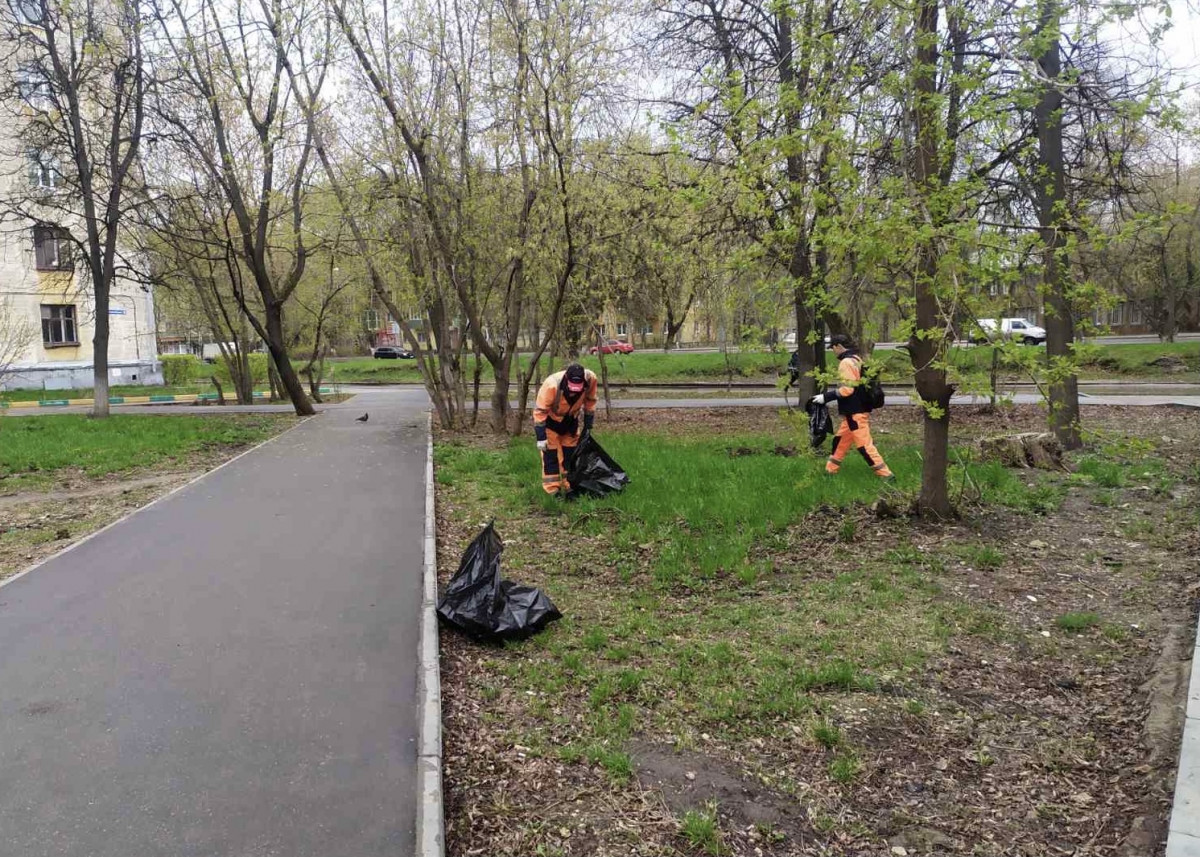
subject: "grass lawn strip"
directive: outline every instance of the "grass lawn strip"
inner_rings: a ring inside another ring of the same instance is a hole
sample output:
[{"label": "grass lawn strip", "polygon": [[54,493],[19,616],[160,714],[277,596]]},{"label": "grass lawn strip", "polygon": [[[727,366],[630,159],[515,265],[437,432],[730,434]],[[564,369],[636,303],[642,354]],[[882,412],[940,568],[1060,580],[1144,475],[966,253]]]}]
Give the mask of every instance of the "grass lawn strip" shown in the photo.
[{"label": "grass lawn strip", "polygon": [[[664,352],[656,350],[639,350],[630,355],[613,355],[606,358],[610,384],[616,385],[641,382],[673,383],[742,381],[775,382],[785,375],[790,352],[782,349],[775,352],[750,352],[725,354],[714,352]],[[1120,344],[1087,346],[1081,359],[1080,376],[1085,379],[1147,379],[1200,383],[1200,342],[1166,344]],[[329,383],[421,383],[417,361],[352,358],[328,363]],[[948,359],[952,365],[981,379],[991,370],[992,348],[972,346],[951,349]],[[891,383],[912,383],[911,364],[905,351],[879,349],[873,356],[884,364],[884,379]],[[1029,374],[1001,365],[1001,381],[1030,381]],[[599,359],[585,355],[580,362],[599,373]],[[1045,356],[1045,348],[1017,350],[1024,357]],[[485,363],[481,373],[482,383],[490,385],[492,378],[491,366]],[[1181,361],[1164,367],[1153,362],[1167,355]],[[562,364],[542,364],[542,374],[562,368]],[[464,370],[469,381],[472,376],[474,364],[469,356]]]},{"label": "grass lawn strip", "polygon": [[6,577],[56,552],[295,423],[294,417],[269,414],[214,416],[114,416],[95,421],[85,416],[64,414],[32,417],[6,417],[0,424],[0,578]]},{"label": "grass lawn strip", "polygon": [[[1169,806],[1176,734],[1143,735],[1143,722],[1154,701],[1141,687],[1169,638],[1185,639],[1193,622],[1182,594],[1195,585],[1197,436],[1194,417],[1157,413],[1154,438],[1127,437],[1129,412],[1105,408],[1087,423],[1101,430],[1073,475],[1020,472],[971,463],[953,475],[971,512],[964,521],[935,528],[875,515],[866,508],[882,488],[852,460],[837,480],[825,481],[819,460],[796,451],[801,425],[764,408],[730,413],[622,414],[604,425],[603,442],[635,479],[619,498],[564,506],[540,495],[530,443],[442,437],[436,455],[441,572],[447,577],[476,529],[493,516],[506,541],[505,574],[546,588],[567,618],[528,642],[492,650],[443,634],[449,853],[528,854],[850,853],[887,846],[918,852],[1051,854],[1068,843],[1080,853],[1105,853],[1141,831],[1152,854]],[[878,442],[905,492],[916,486],[918,424],[905,409],[878,415]],[[1030,407],[955,420],[959,437],[1036,427],[1043,418]]]}]

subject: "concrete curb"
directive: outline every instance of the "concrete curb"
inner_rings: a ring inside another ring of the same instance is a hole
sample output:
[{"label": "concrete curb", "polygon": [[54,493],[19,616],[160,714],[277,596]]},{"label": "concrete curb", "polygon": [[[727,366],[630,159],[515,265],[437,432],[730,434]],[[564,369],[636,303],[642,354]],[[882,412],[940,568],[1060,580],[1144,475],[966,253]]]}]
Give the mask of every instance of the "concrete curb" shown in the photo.
[{"label": "concrete curb", "polygon": [[1198,623],[1196,646],[1193,652],[1191,671],[1176,782],[1165,857],[1200,857],[1200,623]]},{"label": "concrete curb", "polygon": [[441,857],[444,853],[444,824],[443,820],[441,714],[439,637],[436,612],[437,590],[436,529],[432,428],[432,415],[430,411],[427,426],[426,505],[422,614],[421,623],[419,683],[420,717],[418,747],[417,857]]},{"label": "concrete curb", "polygon": [[[184,403],[217,401],[217,394],[180,394],[176,395],[126,396],[113,396],[109,398],[109,405]],[[8,402],[0,402],[0,408],[17,409],[91,406],[95,403],[93,398],[80,398],[78,399],[60,399]],[[262,392],[253,392],[254,399],[268,398],[269,394]]]},{"label": "concrete curb", "polygon": [[146,504],[135,509],[45,558],[0,581],[0,588],[15,582],[62,555],[72,551],[136,515],[166,500],[247,456],[272,443],[304,424],[314,417],[303,417],[294,425],[238,454],[210,470],[188,481]]},{"label": "concrete curb", "polygon": [[[216,393],[151,395],[147,396],[110,396],[109,405],[185,403],[202,402],[218,402],[218,397]],[[56,399],[8,402],[0,400],[0,409],[21,409],[90,406],[94,404],[94,398],[80,398],[78,399]],[[252,395],[254,399],[269,399],[269,392],[255,391]],[[320,393],[333,393],[334,389],[322,387]]]}]

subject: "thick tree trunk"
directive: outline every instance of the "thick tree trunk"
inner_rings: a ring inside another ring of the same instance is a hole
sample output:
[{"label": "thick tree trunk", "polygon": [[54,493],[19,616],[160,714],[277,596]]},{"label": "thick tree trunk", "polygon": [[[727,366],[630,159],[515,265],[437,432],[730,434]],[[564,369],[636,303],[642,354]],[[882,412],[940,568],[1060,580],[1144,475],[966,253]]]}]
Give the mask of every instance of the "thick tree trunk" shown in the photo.
[{"label": "thick tree trunk", "polygon": [[[949,441],[949,404],[954,388],[947,383],[945,370],[936,366],[945,347],[945,340],[940,334],[940,318],[936,287],[939,251],[934,236],[921,240],[914,286],[916,324],[909,342],[909,349],[915,372],[915,385],[925,411],[922,480],[917,509],[923,515],[946,517],[952,514],[947,481]],[[915,79],[915,103],[914,108],[916,147],[914,158],[914,177],[921,215],[928,221],[932,217],[928,203],[939,183],[938,161],[940,109],[936,99],[936,73],[938,58],[938,0],[919,0],[916,30]]]},{"label": "thick tree trunk", "polygon": [[285,347],[281,315],[276,311],[268,307],[266,320],[267,346],[281,386],[298,416],[310,416],[316,413],[306,394],[302,383],[289,358]]},{"label": "thick tree trunk", "polygon": [[1062,96],[1057,86],[1061,72],[1059,25],[1061,13],[1057,0],[1042,0],[1039,29],[1042,37],[1049,37],[1045,52],[1037,59],[1044,81],[1034,116],[1038,134],[1038,176],[1035,182],[1038,193],[1038,214],[1043,253],[1045,303],[1046,307],[1047,356],[1052,365],[1049,389],[1049,426],[1064,448],[1075,449],[1081,447],[1078,378],[1073,368],[1065,375],[1062,367],[1073,361],[1074,317],[1068,294],[1068,275],[1064,235],[1066,202],[1062,118]]},{"label": "thick tree trunk", "polygon": [[93,277],[93,285],[95,296],[95,315],[93,345],[93,402],[92,416],[96,418],[105,418],[110,414],[109,391],[109,361],[108,356],[110,332],[108,309],[110,304],[108,283],[99,282],[97,277]]}]

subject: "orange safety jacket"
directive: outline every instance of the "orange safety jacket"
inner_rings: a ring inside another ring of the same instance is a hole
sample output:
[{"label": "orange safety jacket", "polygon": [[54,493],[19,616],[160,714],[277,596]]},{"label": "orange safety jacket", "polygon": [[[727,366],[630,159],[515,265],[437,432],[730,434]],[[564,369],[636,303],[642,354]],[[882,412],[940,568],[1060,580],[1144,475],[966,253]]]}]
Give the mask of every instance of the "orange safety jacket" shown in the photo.
[{"label": "orange safety jacket", "polygon": [[861,384],[862,368],[862,359],[855,350],[846,350],[839,361],[839,367],[838,371],[840,383],[836,390],[837,401],[840,414],[855,414],[868,412],[870,409],[863,400],[863,388]]},{"label": "orange safety jacket", "polygon": [[565,370],[554,373],[545,379],[538,392],[533,412],[534,428],[538,440],[544,440],[546,429],[561,434],[574,434],[578,427],[578,416],[581,410],[588,415],[594,414],[597,404],[598,381],[594,372],[585,368],[584,391],[573,401],[568,400],[564,384]]}]

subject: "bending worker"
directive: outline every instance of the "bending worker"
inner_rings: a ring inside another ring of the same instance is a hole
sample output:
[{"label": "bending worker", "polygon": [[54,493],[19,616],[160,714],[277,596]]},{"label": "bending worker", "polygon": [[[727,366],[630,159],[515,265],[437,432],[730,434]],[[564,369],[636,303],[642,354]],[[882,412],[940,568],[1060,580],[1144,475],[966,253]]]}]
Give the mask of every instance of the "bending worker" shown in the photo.
[{"label": "bending worker", "polygon": [[862,380],[862,360],[853,341],[845,334],[834,334],[830,339],[830,345],[839,361],[839,384],[816,396],[812,401],[821,406],[836,400],[842,419],[835,433],[832,452],[826,464],[827,474],[838,474],[842,462],[851,447],[857,448],[870,467],[882,478],[893,480],[894,476],[872,441],[869,424],[870,407]]},{"label": "bending worker", "polygon": [[593,426],[597,401],[597,376],[577,363],[572,363],[565,370],[549,375],[539,389],[533,413],[534,427],[538,449],[542,456],[543,488],[547,493],[554,494],[561,492],[563,496],[571,489],[565,473],[564,450],[572,449],[578,444],[580,435],[580,414],[582,410],[582,429],[590,431]]}]

